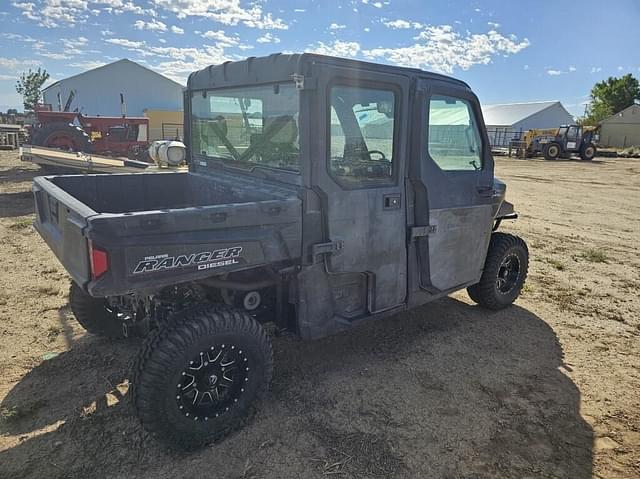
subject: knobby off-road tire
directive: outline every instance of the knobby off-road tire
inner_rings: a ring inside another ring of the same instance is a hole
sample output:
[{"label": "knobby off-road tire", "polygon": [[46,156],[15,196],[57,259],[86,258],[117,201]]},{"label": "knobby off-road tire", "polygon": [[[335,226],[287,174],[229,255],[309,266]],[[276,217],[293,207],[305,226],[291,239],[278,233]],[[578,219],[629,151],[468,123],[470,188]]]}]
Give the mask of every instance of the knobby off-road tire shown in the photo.
[{"label": "knobby off-road tire", "polygon": [[38,130],[33,137],[32,141],[35,145],[55,148],[60,146],[55,143],[66,137],[66,141],[73,151],[91,153],[93,145],[89,136],[81,127],[68,123],[53,123]]},{"label": "knobby off-road tire", "polygon": [[271,380],[273,367],[273,355],[270,341],[260,324],[243,311],[220,305],[202,305],[177,314],[168,325],[154,332],[147,340],[134,365],[132,384],[132,399],[135,410],[145,428],[167,444],[189,450],[220,440],[243,425],[254,410],[254,404],[265,393]]},{"label": "knobby off-road tire", "polygon": [[69,305],[79,324],[88,332],[95,335],[114,339],[124,338],[124,334],[122,324],[122,320],[118,317],[117,313],[110,310],[105,300],[100,298],[94,298],[87,294],[72,281],[69,294]]},{"label": "knobby off-road tire", "polygon": [[504,233],[498,232],[492,234],[482,276],[479,283],[469,287],[467,291],[472,300],[483,307],[496,310],[504,308],[512,304],[519,295],[526,279],[528,268],[528,249],[526,243],[519,237]]},{"label": "knobby off-road tire", "polygon": [[544,158],[551,161],[556,160],[560,157],[562,150],[559,144],[554,142],[546,144],[543,150]]},{"label": "knobby off-road tire", "polygon": [[583,161],[590,161],[595,157],[597,150],[595,146],[591,143],[588,144],[583,146],[580,151],[580,156]]}]

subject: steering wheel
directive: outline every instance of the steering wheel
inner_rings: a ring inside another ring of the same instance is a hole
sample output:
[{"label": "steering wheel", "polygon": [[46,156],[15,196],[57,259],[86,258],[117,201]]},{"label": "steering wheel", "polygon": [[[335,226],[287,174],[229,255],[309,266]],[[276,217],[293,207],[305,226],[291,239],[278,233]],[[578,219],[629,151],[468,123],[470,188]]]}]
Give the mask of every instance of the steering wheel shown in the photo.
[{"label": "steering wheel", "polygon": [[385,155],[382,151],[378,150],[368,150],[364,152],[368,157],[369,155],[369,159],[372,160],[371,155],[374,154],[380,155],[380,159],[377,161],[383,161],[387,160],[386,156]]}]

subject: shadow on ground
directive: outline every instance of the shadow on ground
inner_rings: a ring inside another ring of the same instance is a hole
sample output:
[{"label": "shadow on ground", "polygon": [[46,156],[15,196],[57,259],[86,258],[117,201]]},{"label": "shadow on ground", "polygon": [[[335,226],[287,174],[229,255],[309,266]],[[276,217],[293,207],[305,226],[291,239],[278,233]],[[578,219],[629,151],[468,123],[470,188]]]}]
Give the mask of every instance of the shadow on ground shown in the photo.
[{"label": "shadow on ground", "polygon": [[31,214],[35,212],[34,205],[33,194],[29,191],[25,192],[0,193],[0,218],[5,218],[23,216]]},{"label": "shadow on ground", "polygon": [[[3,423],[3,433],[26,436],[12,447],[0,453],[0,477],[41,477],[44,469],[49,477],[238,477],[324,477],[328,474],[355,477],[570,477],[576,479],[591,478],[593,432],[579,413],[580,396],[575,384],[565,375],[561,349],[554,331],[537,316],[517,306],[493,314],[448,297],[422,308],[378,321],[340,335],[309,343],[283,338],[274,339],[275,373],[272,390],[257,416],[245,428],[219,444],[189,455],[166,449],[141,430],[126,398],[113,390],[128,375],[128,365],[138,346],[131,343],[113,343],[85,336],[70,351],[34,367],[7,395],[1,405],[4,410],[23,408],[27,413]],[[28,407],[36,401],[44,401],[35,407]]]},{"label": "shadow on ground", "polygon": [[29,166],[25,167],[19,166],[14,166],[0,171],[0,184],[18,183],[31,181],[35,177],[45,174],[40,168],[33,168]]}]

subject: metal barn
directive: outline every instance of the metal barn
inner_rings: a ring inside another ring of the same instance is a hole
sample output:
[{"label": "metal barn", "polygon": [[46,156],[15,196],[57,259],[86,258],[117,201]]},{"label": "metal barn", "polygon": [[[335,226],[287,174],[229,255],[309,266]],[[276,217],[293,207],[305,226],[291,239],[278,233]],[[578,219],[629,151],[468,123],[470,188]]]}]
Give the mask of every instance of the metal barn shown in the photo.
[{"label": "metal barn", "polygon": [[58,81],[43,90],[44,103],[51,104],[54,110],[63,109],[71,94],[69,111],[77,110],[88,115],[121,116],[120,94],[124,94],[127,116],[143,116],[144,109],[178,111],[183,110],[182,85],[133,61],[123,59]]},{"label": "metal barn", "polygon": [[600,134],[600,145],[621,148],[632,146],[640,146],[640,105],[634,104],[606,119],[600,122],[601,127]]},{"label": "metal barn", "polygon": [[535,102],[502,104],[486,105],[482,106],[483,116],[488,132],[490,141],[494,147],[507,147],[512,139],[519,139],[524,131],[536,128],[553,128],[562,125],[575,123],[574,117],[564,108],[560,101],[541,101]]}]

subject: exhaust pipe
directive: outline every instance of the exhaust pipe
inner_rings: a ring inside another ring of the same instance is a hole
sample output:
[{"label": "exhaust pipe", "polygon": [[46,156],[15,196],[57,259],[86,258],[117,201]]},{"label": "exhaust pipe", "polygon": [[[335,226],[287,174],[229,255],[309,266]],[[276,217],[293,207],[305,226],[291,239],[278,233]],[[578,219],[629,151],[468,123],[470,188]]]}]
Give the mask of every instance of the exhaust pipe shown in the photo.
[{"label": "exhaust pipe", "polygon": [[126,104],[124,98],[124,94],[122,93],[120,93],[120,94],[121,114],[124,119],[127,115],[127,113]]}]

